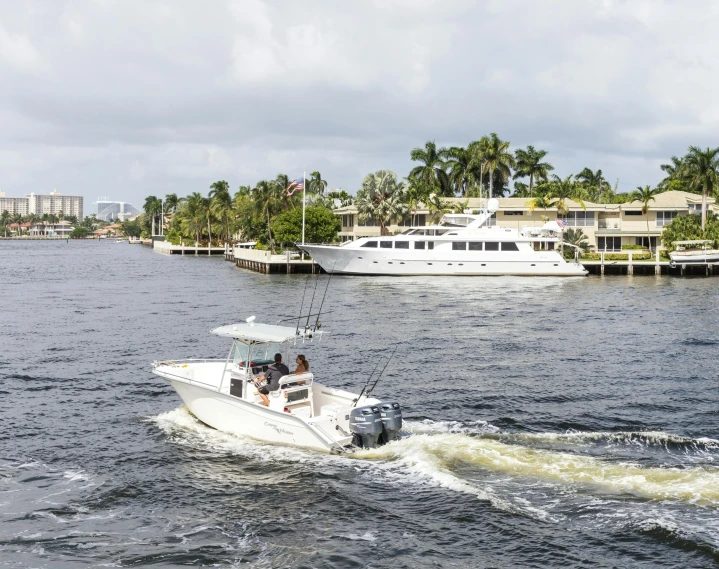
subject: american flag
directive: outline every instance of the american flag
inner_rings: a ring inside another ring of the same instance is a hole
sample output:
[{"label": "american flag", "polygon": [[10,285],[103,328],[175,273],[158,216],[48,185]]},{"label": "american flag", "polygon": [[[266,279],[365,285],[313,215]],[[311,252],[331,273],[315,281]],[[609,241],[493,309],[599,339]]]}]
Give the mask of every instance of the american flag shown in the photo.
[{"label": "american flag", "polygon": [[561,228],[567,227],[566,226],[567,224],[565,220],[558,218],[556,221],[557,225]]},{"label": "american flag", "polygon": [[304,182],[303,178],[299,178],[290,183],[289,186],[286,188],[287,196],[292,196],[296,191],[300,191],[304,189]]}]

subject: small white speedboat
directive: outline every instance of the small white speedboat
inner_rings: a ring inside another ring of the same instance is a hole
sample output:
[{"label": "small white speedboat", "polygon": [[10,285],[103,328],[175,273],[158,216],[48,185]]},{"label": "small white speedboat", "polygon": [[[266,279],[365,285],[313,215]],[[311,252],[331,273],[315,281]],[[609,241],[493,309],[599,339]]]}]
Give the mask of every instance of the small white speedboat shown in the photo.
[{"label": "small white speedboat", "polygon": [[176,390],[191,413],[202,422],[218,430],[232,434],[251,437],[273,443],[293,445],[331,452],[344,452],[357,447],[373,447],[395,439],[402,425],[400,403],[373,398],[367,386],[358,394],[317,383],[312,373],[286,375],[280,379],[280,389],[269,393],[269,406],[263,406],[255,382],[273,362],[275,353],[281,353],[285,362],[290,362],[290,348],[297,344],[321,339],[323,332],[313,330],[255,323],[253,316],[245,322],[215,328],[211,333],[233,340],[228,358],[153,362],[153,373],[163,378]]},{"label": "small white speedboat", "polygon": [[713,240],[689,240],[685,241],[676,241],[671,244],[675,246],[675,250],[669,253],[672,263],[681,265],[688,264],[702,264],[719,263],[719,250],[710,248],[713,243]]}]

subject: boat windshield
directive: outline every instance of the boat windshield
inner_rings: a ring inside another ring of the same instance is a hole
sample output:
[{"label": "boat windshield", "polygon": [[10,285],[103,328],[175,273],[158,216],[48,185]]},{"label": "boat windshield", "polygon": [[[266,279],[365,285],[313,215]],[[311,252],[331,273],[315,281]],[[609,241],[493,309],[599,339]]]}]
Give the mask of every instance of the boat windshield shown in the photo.
[{"label": "boat windshield", "polygon": [[[282,344],[276,343],[268,343],[266,344],[256,344],[251,346],[250,355],[251,353],[250,362],[252,366],[267,365],[274,362],[274,354],[279,353],[285,355]],[[248,350],[248,346],[241,342],[235,341],[230,354],[230,360],[233,367],[242,368],[246,366]]]}]

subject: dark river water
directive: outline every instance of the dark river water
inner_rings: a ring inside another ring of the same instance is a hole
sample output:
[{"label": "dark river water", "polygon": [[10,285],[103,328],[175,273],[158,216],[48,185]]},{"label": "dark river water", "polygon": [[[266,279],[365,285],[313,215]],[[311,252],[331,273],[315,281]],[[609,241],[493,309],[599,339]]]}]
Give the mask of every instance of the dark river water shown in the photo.
[{"label": "dark river water", "polygon": [[145,247],[108,242],[0,242],[0,568],[129,567],[215,567],[318,568],[713,567],[719,563],[719,371],[719,279],[662,277],[514,278],[332,278],[325,305],[324,328],[332,332],[320,343],[302,347],[319,382],[358,391],[380,355],[399,347],[374,395],[400,400],[404,407],[408,437],[379,449],[348,457],[275,446],[219,433],[193,420],[172,388],[150,373],[152,360],[225,356],[228,343],[208,333],[211,328],[252,316],[270,323],[298,312],[307,277],[250,273],[218,258],[162,256]]}]

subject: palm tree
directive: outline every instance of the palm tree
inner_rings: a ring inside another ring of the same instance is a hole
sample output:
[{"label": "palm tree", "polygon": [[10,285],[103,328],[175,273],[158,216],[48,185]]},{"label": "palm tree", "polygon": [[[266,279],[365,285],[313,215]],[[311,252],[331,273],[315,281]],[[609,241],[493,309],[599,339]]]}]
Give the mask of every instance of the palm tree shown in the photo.
[{"label": "palm tree", "polygon": [[576,180],[579,181],[586,190],[586,195],[588,200],[595,203],[600,201],[607,190],[611,190],[611,186],[603,176],[602,170],[598,169],[595,173],[590,168],[586,167],[576,176]]},{"label": "palm tree", "polygon": [[524,198],[528,198],[532,197],[527,184],[520,182],[514,182],[514,190],[511,197]]},{"label": "palm tree", "polygon": [[328,184],[325,180],[323,180],[319,171],[313,171],[311,175],[308,185],[308,189],[315,194],[322,195],[324,191]]},{"label": "palm tree", "polygon": [[427,141],[424,148],[416,148],[411,151],[410,156],[413,161],[423,162],[423,165],[417,166],[411,170],[410,176],[416,179],[430,191],[437,191],[445,195],[451,195],[451,187],[448,176],[445,170],[446,166],[444,160],[447,154],[447,148],[440,148],[438,151],[434,141]]},{"label": "palm tree", "polygon": [[546,184],[547,190],[546,196],[557,209],[558,215],[566,215],[570,212],[567,200],[571,199],[579,203],[582,208],[586,210],[586,207],[579,194],[581,187],[576,180],[574,180],[572,174],[563,179],[553,174],[551,181]]},{"label": "palm tree", "polygon": [[145,214],[151,217],[152,221],[152,234],[155,235],[155,218],[157,214],[161,212],[162,206],[161,201],[156,197],[151,195],[151,196],[146,197],[143,207]]},{"label": "palm tree", "polygon": [[673,156],[670,158],[671,164],[662,164],[660,167],[666,174],[665,178],[659,183],[659,187],[667,189],[672,189],[676,186],[681,187],[683,180],[685,170],[684,163],[684,159]]},{"label": "palm tree", "polygon": [[283,208],[283,196],[286,192],[284,191],[286,186],[281,188],[279,184],[275,181],[270,182],[266,181],[259,181],[256,185],[252,192],[253,203],[256,214],[262,218],[266,218],[268,230],[268,237],[270,246],[273,253],[275,249],[271,231],[271,217],[280,212]]},{"label": "palm tree", "polygon": [[371,217],[380,224],[381,235],[388,235],[387,225],[394,219],[403,219],[409,209],[404,197],[406,190],[404,183],[397,181],[397,175],[393,172],[386,170],[381,170],[375,173],[368,174],[363,180],[362,187],[357,193],[355,203],[357,207],[359,218],[363,220]]},{"label": "palm tree", "polygon": [[657,189],[652,189],[648,184],[644,187],[638,187],[632,194],[632,200],[641,202],[641,211],[643,215],[647,215],[646,221],[647,227],[648,246],[650,253],[652,252],[651,243],[651,239],[649,229],[649,218],[648,214],[650,201],[655,201],[655,195],[661,192]]},{"label": "palm tree", "polygon": [[511,174],[511,168],[515,167],[516,163],[514,156],[508,151],[510,143],[499,139],[496,133],[490,133],[486,144],[483,149],[484,160],[489,177],[489,198],[493,198],[493,185],[495,170],[504,182],[508,180]]},{"label": "palm tree", "polygon": [[531,197],[533,192],[535,179],[546,181],[550,171],[554,170],[553,166],[547,162],[542,162],[542,159],[546,156],[548,152],[544,150],[536,150],[533,146],[529,145],[526,150],[518,149],[515,151],[516,169],[513,179],[521,178],[529,176],[529,197]]},{"label": "palm tree", "polygon": [[429,213],[431,223],[435,224],[439,222],[444,214],[452,211],[450,204],[439,196],[433,193],[428,198],[426,203]]},{"label": "palm tree", "polygon": [[222,180],[211,184],[208,196],[211,201],[210,207],[212,212],[223,225],[224,232],[222,235],[226,243],[230,240],[230,219],[233,213],[233,200],[230,191],[230,186],[226,181]]},{"label": "palm tree", "polygon": [[445,165],[449,170],[448,178],[454,192],[462,196],[467,196],[469,188],[477,185],[481,179],[481,165],[475,159],[475,154],[471,148],[453,147],[446,151],[447,158]]},{"label": "palm tree", "polygon": [[164,203],[164,212],[174,212],[177,208],[179,204],[179,200],[176,193],[170,193],[165,196]]},{"label": "palm tree", "polygon": [[574,245],[578,247],[583,251],[586,252],[589,250],[590,246],[589,242],[587,241],[587,237],[584,233],[582,229],[578,229],[568,228],[564,234],[563,240],[570,244]]},{"label": "palm tree", "polygon": [[554,206],[551,199],[547,193],[537,193],[531,200],[527,201],[525,205],[530,207],[529,208],[530,213],[536,209],[548,210]]},{"label": "palm tree", "polygon": [[204,203],[206,199],[198,192],[194,192],[184,199],[180,214],[181,222],[183,227],[183,231],[190,234],[194,234],[196,243],[200,243],[205,220],[205,214]]},{"label": "palm tree", "polygon": [[690,146],[688,153],[684,159],[685,171],[689,185],[692,189],[701,189],[702,193],[702,212],[701,223],[702,231],[705,230],[706,221],[707,199],[707,194],[712,193],[717,181],[719,174],[719,148],[707,148],[703,150],[695,146]]}]

